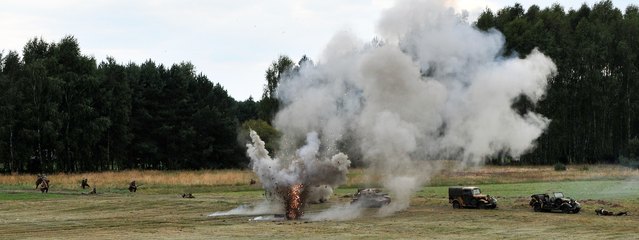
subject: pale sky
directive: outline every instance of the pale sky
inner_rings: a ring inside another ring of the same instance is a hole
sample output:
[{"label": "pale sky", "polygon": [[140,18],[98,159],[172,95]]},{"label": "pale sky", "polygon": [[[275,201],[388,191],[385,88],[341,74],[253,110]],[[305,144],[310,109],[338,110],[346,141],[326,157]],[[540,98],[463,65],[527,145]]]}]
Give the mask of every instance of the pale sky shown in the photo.
[{"label": "pale sky", "polygon": [[[140,64],[149,59],[166,66],[188,60],[195,65],[197,72],[205,74],[213,83],[220,83],[238,102],[252,96],[256,100],[260,100],[264,83],[264,73],[272,61],[280,55],[287,55],[297,62],[304,54],[317,61],[328,40],[338,31],[350,31],[364,40],[369,40],[376,36],[375,32],[377,21],[384,10],[394,5],[396,0],[201,0],[147,0],[143,1],[117,0],[102,0],[96,1],[74,0],[46,1],[4,0],[0,3],[0,51],[16,50],[20,53],[28,40],[38,36],[49,42],[57,42],[66,35],[74,35],[78,41],[83,54],[94,56],[99,63],[111,55],[120,63],[134,62]],[[465,9],[469,14],[469,22],[475,21],[480,12],[487,7],[495,11],[505,6],[511,6],[518,1],[526,10],[532,3],[544,8],[558,1],[565,9],[578,8],[584,2],[590,6],[599,1],[587,0],[576,1],[534,0],[507,1],[503,0],[445,0],[459,12]],[[615,0],[614,5],[623,11],[633,0]]]}]

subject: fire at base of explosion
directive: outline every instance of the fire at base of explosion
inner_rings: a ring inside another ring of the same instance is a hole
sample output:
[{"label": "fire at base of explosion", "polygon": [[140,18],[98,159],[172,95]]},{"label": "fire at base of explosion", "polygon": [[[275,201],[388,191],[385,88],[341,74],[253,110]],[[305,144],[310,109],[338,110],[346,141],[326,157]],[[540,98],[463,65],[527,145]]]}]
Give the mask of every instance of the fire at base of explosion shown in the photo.
[{"label": "fire at base of explosion", "polygon": [[282,195],[284,199],[286,212],[286,218],[289,220],[294,220],[298,219],[303,215],[304,195],[304,184],[294,184],[285,188]]}]

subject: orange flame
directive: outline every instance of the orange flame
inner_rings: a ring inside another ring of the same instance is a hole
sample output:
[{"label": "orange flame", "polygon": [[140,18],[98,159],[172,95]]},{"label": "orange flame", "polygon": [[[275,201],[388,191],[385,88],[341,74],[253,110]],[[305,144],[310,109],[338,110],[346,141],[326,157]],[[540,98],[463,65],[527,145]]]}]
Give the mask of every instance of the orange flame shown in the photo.
[{"label": "orange flame", "polygon": [[303,204],[302,193],[304,186],[303,184],[293,184],[288,190],[286,198],[286,218],[289,220],[299,219],[303,215],[302,206]]}]

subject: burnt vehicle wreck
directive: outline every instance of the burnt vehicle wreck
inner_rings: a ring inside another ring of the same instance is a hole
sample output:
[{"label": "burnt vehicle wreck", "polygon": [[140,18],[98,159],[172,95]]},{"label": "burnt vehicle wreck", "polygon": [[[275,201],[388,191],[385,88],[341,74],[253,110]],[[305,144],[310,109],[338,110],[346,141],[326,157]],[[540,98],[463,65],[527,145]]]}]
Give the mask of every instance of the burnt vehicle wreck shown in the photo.
[{"label": "burnt vehicle wreck", "polygon": [[386,193],[381,192],[379,189],[373,188],[367,188],[365,189],[358,189],[358,192],[354,195],[352,199],[351,204],[359,204],[360,207],[367,208],[379,208],[389,204],[391,200],[390,196]]},{"label": "burnt vehicle wreck", "polygon": [[479,187],[468,187],[456,186],[454,187],[449,187],[448,191],[449,193],[449,203],[451,203],[453,208],[457,209],[462,208],[468,208],[491,209],[497,208],[496,199],[488,195],[483,195]]},{"label": "burnt vehicle wreck", "polygon": [[554,192],[551,194],[545,194],[547,193],[539,194],[535,194],[531,195],[531,199],[529,204],[535,212],[544,212],[559,211],[565,213],[577,213],[581,210],[581,206],[578,202],[571,198],[567,197],[566,198],[562,192]]}]

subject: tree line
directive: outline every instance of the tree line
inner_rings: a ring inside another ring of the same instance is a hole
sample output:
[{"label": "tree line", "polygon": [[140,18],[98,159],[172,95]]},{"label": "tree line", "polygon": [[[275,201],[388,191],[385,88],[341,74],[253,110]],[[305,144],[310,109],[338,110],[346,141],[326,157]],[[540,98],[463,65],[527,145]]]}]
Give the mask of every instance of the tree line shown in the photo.
[{"label": "tree line", "polygon": [[[241,143],[246,143],[237,133],[251,127],[265,134],[266,139],[277,134],[267,121],[275,114],[274,97],[265,94],[274,86],[266,87],[264,100],[257,102],[250,98],[244,101],[235,101],[221,85],[212,83],[206,76],[196,73],[195,68],[191,63],[181,63],[166,67],[149,60],[139,65],[135,63],[120,64],[110,57],[98,64],[94,58],[81,54],[78,42],[73,36],[67,36],[58,42],[48,43],[38,37],[26,42],[21,55],[12,50],[0,56],[0,172],[63,172],[96,171],[127,169],[191,169],[244,167],[248,161]],[[289,59],[283,56],[281,63],[275,62],[267,71],[267,79],[272,79],[296,65]]]},{"label": "tree line", "polygon": [[542,9],[534,4],[526,10],[518,4],[501,9],[496,12],[486,9],[480,16],[475,24],[477,28],[486,31],[498,30],[505,35],[506,45],[503,54],[507,56],[526,56],[535,48],[552,58],[558,68],[558,74],[550,80],[545,98],[537,106],[533,106],[523,97],[514,102],[513,106],[521,111],[533,110],[546,116],[552,120],[548,128],[538,140],[536,149],[521,157],[522,163],[545,164],[560,162],[565,164],[576,163],[616,163],[620,161],[636,161],[639,154],[639,65],[637,58],[639,51],[639,8],[635,5],[630,5],[623,11],[614,7],[611,1],[607,0],[596,3],[592,8],[584,4],[579,8],[566,11],[558,4]]},{"label": "tree line", "polygon": [[[243,167],[249,162],[245,155],[246,129],[256,129],[266,142],[269,150],[276,150],[274,143],[279,133],[269,125],[281,105],[275,94],[280,77],[298,69],[309,58],[303,57],[297,64],[287,56],[280,56],[266,69],[264,90],[261,100],[255,101],[252,97],[243,101],[234,100],[220,84],[214,84],[206,76],[197,73],[192,63],[184,62],[167,67],[149,60],[139,65],[135,63],[120,64],[110,57],[99,63],[92,57],[83,55],[75,38],[69,35],[58,42],[49,43],[38,37],[28,41],[20,54],[16,51],[0,52],[0,172],[68,172],[131,169],[202,169]],[[494,11],[487,8],[473,25],[482,31],[502,31],[507,42],[502,55],[523,57],[536,48],[552,58],[558,68],[558,74],[550,79],[546,96],[535,106],[524,97],[514,99],[512,107],[521,113],[536,111],[552,119],[548,128],[537,141],[535,149],[521,157],[519,162],[528,164],[585,163],[636,161],[639,156],[639,79],[639,7],[631,6],[622,11],[614,7],[611,1],[602,1],[591,7],[586,5],[567,11],[557,4],[542,9],[534,4],[526,10],[519,4]],[[511,159],[504,154],[491,158],[491,162],[502,163]]]}]

